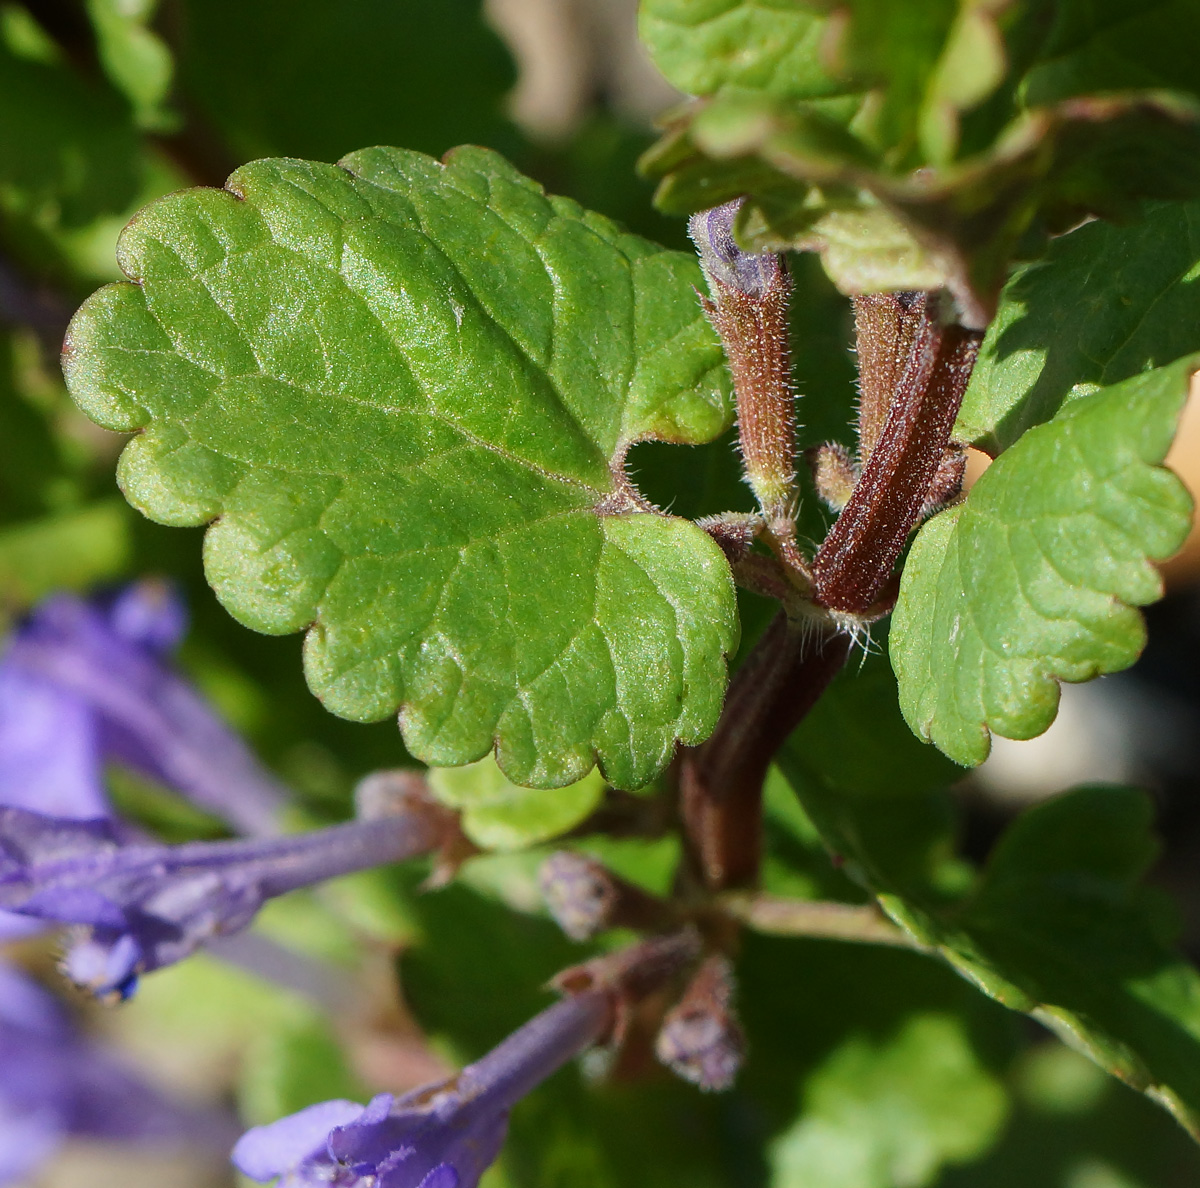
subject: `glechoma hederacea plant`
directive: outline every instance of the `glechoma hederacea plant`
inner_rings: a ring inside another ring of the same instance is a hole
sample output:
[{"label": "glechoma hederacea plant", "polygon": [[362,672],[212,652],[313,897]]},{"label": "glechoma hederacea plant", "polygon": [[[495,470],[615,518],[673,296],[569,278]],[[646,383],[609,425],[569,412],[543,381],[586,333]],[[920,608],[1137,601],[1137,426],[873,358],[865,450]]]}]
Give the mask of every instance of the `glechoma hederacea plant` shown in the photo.
[{"label": "glechoma hederacea plant", "polygon": [[[773,1185],[849,1188],[934,1184],[944,1165],[980,1158],[999,1138],[1009,1106],[995,1048],[1017,1043],[988,998],[1037,1021],[1200,1135],[1200,982],[1139,882],[1153,856],[1150,801],[1134,788],[1095,785],[1068,791],[1020,815],[977,870],[955,855],[946,788],[987,756],[992,735],[1029,739],[1054,720],[1061,685],[1128,668],[1146,642],[1140,608],[1163,593],[1157,566],[1183,545],[1193,505],[1164,460],[1199,362],[1200,8],[1116,0],[777,0],[641,0],[640,35],[659,69],[685,95],[639,162],[660,211],[686,221],[694,251],[669,250],[544,187],[491,148],[365,148],[328,164],[277,155],[236,168],[224,186],[179,189],[141,208],[117,244],[124,281],[98,289],[70,321],[61,360],[71,398],[99,426],[128,435],[116,475],[128,502],[161,525],[204,526],[204,576],[234,620],[262,634],[303,633],[306,682],[330,713],[361,724],[397,718],[411,764],[360,783],[358,818],[293,833],[286,795],[168,658],[184,622],[159,586],[88,601],[60,593],[13,632],[0,683],[0,904],[13,928],[71,925],[62,968],[101,997],[127,998],[143,975],[249,927],[267,900],[352,872],[436,854],[433,890],[391,889],[415,913],[491,871],[512,904],[530,868],[479,855],[544,851],[539,886],[563,933],[594,948],[553,982],[562,996],[447,1079],[354,1102],[329,1089],[290,1095],[239,1142],[234,1163],[254,1180],[409,1188],[471,1188],[502,1151],[513,1106],[534,1092],[547,1124],[503,1164],[512,1183],[541,1183],[550,1145],[616,1108],[607,1088],[537,1098],[536,1086],[589,1047],[614,1082],[676,1075],[710,1093],[745,1093],[747,1125],[718,1124],[677,1175],[720,1181],[716,1147],[770,1139]],[[788,1059],[816,1061],[805,1034],[843,1007],[810,991],[763,934],[789,938],[813,967],[860,959],[892,1050],[852,1034],[805,1083],[799,1121],[771,1095]],[[105,761],[123,762],[250,835],[166,843],[113,814],[102,788]],[[891,969],[937,984],[930,1008],[889,1005]],[[887,1113],[891,1075],[908,1120],[893,1134],[857,1139]],[[822,344],[852,336],[857,399]],[[142,127],[171,125],[161,94],[140,97]],[[457,964],[455,1001],[491,994],[486,963],[468,992]],[[970,446],[993,461],[967,490]],[[733,437],[743,486],[725,481]]]}]

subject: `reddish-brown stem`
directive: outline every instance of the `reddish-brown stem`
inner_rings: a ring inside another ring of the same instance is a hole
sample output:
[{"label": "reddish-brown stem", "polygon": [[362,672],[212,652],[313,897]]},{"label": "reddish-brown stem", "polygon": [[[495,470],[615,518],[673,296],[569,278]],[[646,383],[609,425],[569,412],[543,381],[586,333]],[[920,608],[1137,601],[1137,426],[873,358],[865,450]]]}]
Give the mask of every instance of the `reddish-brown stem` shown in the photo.
[{"label": "reddish-brown stem", "polygon": [[914,337],[908,363],[891,403],[887,419],[856,488],[812,563],[817,603],[831,610],[852,614],[865,612],[876,603],[885,587],[910,531],[917,523],[932,480],[945,451],[977,352],[980,335],[959,325],[940,323],[928,309]]},{"label": "reddish-brown stem", "polygon": [[711,891],[753,885],[758,875],[762,841],[761,798],[764,779],[774,754],[819,698],[844,663],[851,643],[848,637],[814,630],[779,612],[731,683],[716,732],[700,747],[684,750],[679,767],[680,805],[685,835],[698,877]]},{"label": "reddish-brown stem", "polygon": [[880,293],[854,296],[853,300],[855,323],[859,395],[858,420],[858,460],[863,466],[868,462],[883,431],[895,393],[903,376],[924,311],[924,295],[919,293]]},{"label": "reddish-brown stem", "polygon": [[737,404],[739,440],[747,479],[758,498],[769,533],[789,565],[799,562],[792,519],[796,494],[794,416],[787,320],[789,281],[781,267],[773,284],[760,293],[739,291],[716,277],[709,277],[714,300],[703,300],[704,308],[723,341],[733,380]]}]

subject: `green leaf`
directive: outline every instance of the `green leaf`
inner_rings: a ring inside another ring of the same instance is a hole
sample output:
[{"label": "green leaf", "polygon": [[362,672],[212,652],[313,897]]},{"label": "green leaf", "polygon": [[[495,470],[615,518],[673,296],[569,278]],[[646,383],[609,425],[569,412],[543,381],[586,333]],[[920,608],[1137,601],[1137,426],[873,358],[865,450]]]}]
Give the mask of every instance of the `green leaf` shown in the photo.
[{"label": "green leaf", "polygon": [[1055,5],[1055,20],[1049,35],[1023,85],[1024,100],[1031,104],[1047,103],[1090,92],[1148,88],[1172,89],[1200,95],[1200,85],[1191,48],[1200,38],[1200,9],[1189,0],[1066,0]]},{"label": "green leaf", "polygon": [[141,128],[156,131],[172,131],[177,120],[163,105],[172,82],[173,64],[171,53],[164,41],[148,27],[157,7],[157,0],[87,0],[87,10],[96,34],[98,55],[107,75],[129,100],[133,107],[136,121]]},{"label": "green leaf", "polygon": [[820,58],[821,41],[826,35],[827,17],[789,0],[644,0],[639,11],[639,33],[659,69],[676,88],[692,95],[708,96],[727,85],[756,89],[781,98],[814,98],[838,94],[845,85],[829,75]]},{"label": "green leaf", "polygon": [[[79,227],[102,213],[122,210],[134,198],[141,168],[137,136],[121,99],[109,89],[86,85],[63,64],[17,53],[4,37],[9,30],[0,25],[0,166],[0,214],[19,217],[47,227]],[[29,48],[19,41],[18,47],[28,52]]]},{"label": "green leaf", "polygon": [[1157,851],[1150,834],[1152,807],[1146,794],[1126,788],[1092,787],[1060,796],[1025,813],[1003,838],[990,860],[983,882],[960,915],[947,921],[942,952],[967,976],[1005,1004],[1029,1012],[1113,1074],[1167,1107],[1194,1136],[1200,1139],[1200,973],[1172,951],[1165,934],[1169,931],[1158,900],[1136,886]]},{"label": "green leaf", "polygon": [[400,712],[406,746],[420,760],[445,767],[478,760],[493,747],[508,777],[527,786],[562,786],[582,778],[596,761],[617,786],[642,786],[669,760],[677,741],[700,742],[713,727],[723,698],[725,656],[736,643],[733,583],[721,551],[692,523],[638,509],[620,469],[628,444],[647,437],[692,442],[715,437],[729,422],[728,381],[719,344],[695,300],[695,259],[659,248],[541,189],[485,149],[459,149],[444,165],[414,152],[373,148],[330,166],[291,161],[257,162],[233,174],[227,190],[194,190],[167,197],[139,214],[120,242],[121,266],[137,283],[105,287],[75,315],[63,362],[73,397],[93,419],[112,428],[147,429],[125,449],[118,476],[129,500],[152,518],[180,526],[221,518],[205,540],[206,574],[233,615],[260,632],[287,633],[309,626],[305,664],[310,685],[332,711],[362,721]]},{"label": "green leaf", "polygon": [[236,160],[279,155],[333,161],[360,145],[398,145],[438,154],[459,143],[496,144],[516,138],[503,116],[503,102],[516,80],[514,66],[504,45],[483,19],[479,0],[357,0],[332,11],[326,0],[181,0],[178,54],[179,85]]},{"label": "green leaf", "polygon": [[1058,680],[1081,681],[1129,666],[1138,656],[1146,638],[1142,618],[1134,608],[1161,597],[1161,579],[1150,562],[1167,558],[1181,546],[1191,523],[1192,501],[1176,476],[1161,467],[1199,358],[1192,356],[1070,402],[1052,421],[1031,430],[988,469],[964,502],[929,521],[920,532],[906,562],[892,628],[891,647],[904,715],[914,731],[959,763],[972,766],[987,757],[990,730],[1011,738],[1031,738],[1048,728],[1057,710]]},{"label": "green leaf", "polygon": [[603,778],[595,769],[578,782],[560,789],[530,789],[517,786],[506,778],[491,757],[463,767],[430,769],[428,776],[429,785],[437,799],[448,806],[462,810],[462,826],[467,836],[483,849],[518,850],[564,833],[585,819],[599,803],[605,786]]},{"label": "green leaf", "polygon": [[1149,203],[1137,222],[1121,225],[1093,221],[1052,242],[1044,259],[1019,271],[1005,287],[996,319],[988,329],[955,429],[955,439],[974,443],[994,456],[1010,446],[1030,427],[1050,419],[1067,400],[1170,362],[1200,349],[1200,204],[1192,203]]},{"label": "green leaf", "polygon": [[960,1017],[930,1012],[910,1015],[896,1032],[880,1042],[859,1034],[848,1037],[810,1078],[805,1089],[803,1113],[771,1147],[772,1188],[916,1188],[933,1183],[943,1164],[970,1161],[994,1143],[1007,1114],[1007,1095],[1000,1081],[979,1062]]},{"label": "green leaf", "polygon": [[[895,170],[821,104],[779,101],[759,93],[729,90],[676,116],[664,137],[642,160],[643,171],[662,179],[655,201],[665,210],[686,214],[742,194],[748,195],[739,229],[746,245],[758,248],[820,250],[835,282],[850,293],[904,281],[916,287],[940,276],[959,300],[964,317],[983,327],[990,319],[1014,255],[1044,247],[1046,231],[1065,230],[1087,215],[1130,217],[1141,198],[1191,198],[1200,193],[1200,107],[1169,94],[1153,92],[1090,97],[1021,113],[979,152],[919,170]],[[861,225],[853,227],[853,254],[866,256],[860,264],[835,250],[850,235],[831,215],[857,212]]]},{"label": "green leaf", "polygon": [[975,106],[990,94],[1006,75],[1005,43],[988,6],[954,0],[847,0],[830,57],[842,73],[876,89],[872,101],[857,121],[864,139],[886,154],[893,166],[945,163],[957,154],[959,111]]}]

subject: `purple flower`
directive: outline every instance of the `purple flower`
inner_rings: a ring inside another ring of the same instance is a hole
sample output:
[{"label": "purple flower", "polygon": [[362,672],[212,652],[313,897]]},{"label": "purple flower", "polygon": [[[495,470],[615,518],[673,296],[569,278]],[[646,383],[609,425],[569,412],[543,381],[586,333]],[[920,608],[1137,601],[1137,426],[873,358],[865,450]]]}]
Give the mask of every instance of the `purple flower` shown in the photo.
[{"label": "purple flower", "polygon": [[206,1112],[187,1109],[164,1098],[102,1049],[79,1034],[54,998],[14,968],[0,962],[0,1129],[0,1186],[29,1177],[66,1137],[75,1136],[167,1144],[195,1141],[220,1142],[228,1131],[228,1122]]},{"label": "purple flower", "polygon": [[468,1066],[452,1079],[420,1088],[400,1097],[377,1095],[366,1107],[347,1101],[328,1101],[246,1133],[233,1150],[233,1162],[247,1177],[264,1182],[278,1177],[289,1188],[473,1188],[501,1149],[512,1105],[567,1061],[605,1035],[612,1025],[613,997],[603,990],[590,990],[561,1001],[536,1016],[476,1063]]},{"label": "purple flower", "polygon": [[244,929],[267,899],[332,877],[429,852],[445,840],[448,815],[439,805],[413,800],[402,813],[287,837],[165,845],[134,839],[126,828],[111,819],[74,820],[52,817],[20,808],[0,808],[0,909],[48,921],[79,926],[64,960],[64,970],[73,980],[98,994],[128,996],[140,974],[184,958],[209,939]]},{"label": "purple flower", "polygon": [[0,802],[66,818],[88,819],[109,815],[102,777],[105,763],[114,760],[183,793],[245,834],[275,834],[286,792],[197,691],[170,666],[166,658],[185,630],[186,618],[181,601],[165,583],[144,580],[110,598],[87,601],[63,593],[45,600],[12,635],[0,660]]},{"label": "purple flower", "polygon": [[715,280],[735,291],[761,298],[785,283],[782,258],[774,253],[753,253],[744,251],[735,241],[733,229],[743,199],[735,200],[693,215],[689,221],[689,234],[697,248],[701,265],[711,285]]}]

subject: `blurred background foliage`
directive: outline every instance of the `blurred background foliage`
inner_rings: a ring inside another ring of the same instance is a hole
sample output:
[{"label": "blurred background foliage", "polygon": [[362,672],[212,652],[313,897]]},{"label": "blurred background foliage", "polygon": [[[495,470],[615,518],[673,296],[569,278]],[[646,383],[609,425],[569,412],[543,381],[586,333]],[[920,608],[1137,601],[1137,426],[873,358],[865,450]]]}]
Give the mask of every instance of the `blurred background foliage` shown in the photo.
[{"label": "blurred background foliage", "polygon": [[[546,185],[671,246],[684,246],[683,222],[656,214],[633,163],[654,137],[650,118],[674,97],[637,48],[631,0],[107,0],[0,2],[0,616],[9,623],[51,589],[84,590],[146,574],[167,574],[185,590],[194,617],[181,663],[297,792],[299,815],[316,822],[348,816],[352,783],[367,771],[407,763],[395,725],[356,726],[327,715],[303,685],[298,638],[262,638],[238,626],[217,606],[200,572],[200,531],[161,528],[136,516],[115,493],[112,467],[123,441],[74,413],[57,372],[57,348],[72,308],[100,282],[116,277],[116,234],[140,204],[185,185],[220,185],[229,171],[254,156],[288,155],[327,160],[381,142],[438,154],[463,141],[492,145]],[[910,953],[749,935],[739,962],[740,1000],[751,1056],[734,1092],[705,1098],[635,1053],[599,1088],[568,1068],[521,1105],[491,1188],[670,1188],[1180,1188],[1200,1182],[1200,1157],[1168,1116],[1029,1023],[991,1003],[946,969]],[[86,1009],[87,1022],[165,1084],[201,1099],[237,1101],[247,1122],[260,1122],[328,1097],[407,1088],[480,1053],[545,1003],[544,980],[590,951],[565,940],[541,910],[534,873],[547,847],[472,860],[449,889],[419,894],[420,871],[372,871],[272,905],[253,935],[285,973],[276,985],[240,967],[263,964],[240,951],[196,958],[147,980],[136,1001],[116,1012]],[[1017,805],[1047,790],[1011,757],[951,795],[956,771],[914,741],[899,722],[887,663],[866,660],[885,707],[870,738],[837,736],[837,704],[830,710],[833,745],[810,749],[806,778],[836,786],[839,757],[900,733],[913,750],[910,778],[879,792],[928,800],[930,880],[971,879],[970,866],[947,855],[954,828],[968,859],[980,860]],[[795,321],[797,380],[824,398],[803,410],[809,442],[846,437],[853,397],[847,308],[811,257],[798,261]],[[1200,949],[1200,897],[1195,880],[1194,752],[1176,740],[1170,747],[1127,746],[1122,773],[1152,784],[1171,832],[1161,877],[1182,896],[1189,948]],[[1148,658],[1114,689],[1143,708],[1170,705],[1179,736],[1196,733],[1198,601],[1185,585],[1157,611]],[[641,445],[630,462],[648,496],[686,516],[750,506],[729,440],[693,451]],[[780,778],[769,788],[767,887],[787,895],[859,897]],[[161,1158],[93,1147],[72,1147],[41,1173],[43,1188],[113,1182],[171,1188],[227,1182],[230,1172],[210,1159]],[[113,794],[121,810],[169,839],[210,835],[215,827],[163,792],[114,772]],[[645,886],[663,890],[676,855],[669,841],[575,842]],[[1058,747],[1086,760],[1103,706]],[[745,642],[761,630],[768,608],[744,598]],[[27,943],[16,955],[48,976],[53,952]],[[812,498],[805,533],[819,540],[826,523]],[[1067,760],[1055,788],[1079,773]]]}]

